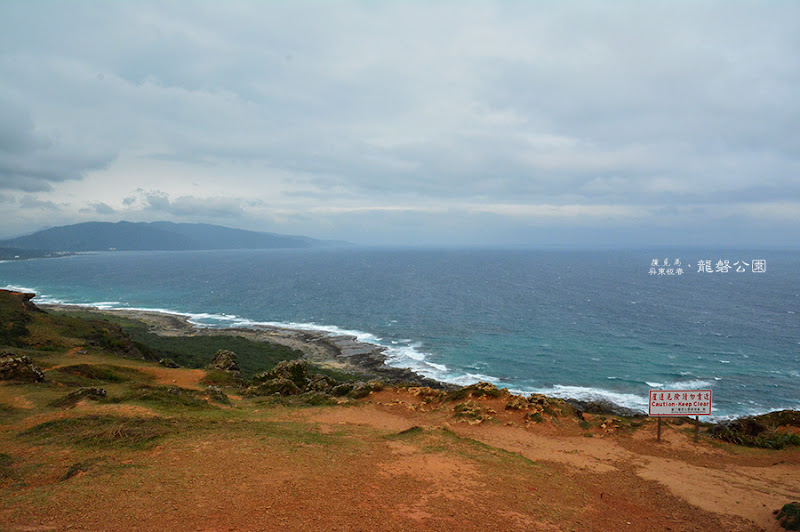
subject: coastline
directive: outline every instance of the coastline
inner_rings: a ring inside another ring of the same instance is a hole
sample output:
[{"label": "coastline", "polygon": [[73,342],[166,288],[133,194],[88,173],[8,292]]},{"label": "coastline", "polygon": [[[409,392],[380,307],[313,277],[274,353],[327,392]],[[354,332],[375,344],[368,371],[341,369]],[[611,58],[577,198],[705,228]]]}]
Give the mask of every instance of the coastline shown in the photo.
[{"label": "coastline", "polygon": [[248,327],[211,327],[194,324],[187,315],[152,310],[130,309],[106,309],[92,306],[57,303],[37,303],[38,307],[44,310],[71,312],[76,311],[88,312],[100,315],[114,315],[143,322],[155,333],[164,336],[200,336],[223,335],[243,337],[254,341],[276,343],[302,352],[305,360],[316,365],[356,375],[366,379],[376,379],[391,383],[406,383],[438,389],[455,389],[459,386],[426,377],[406,368],[399,368],[388,365],[384,347],[360,341],[355,336],[334,334],[325,332],[263,325],[255,325]]},{"label": "coastline", "polygon": [[[356,336],[357,340],[385,347],[386,365],[407,368],[429,378],[462,386],[482,380],[523,395],[534,393],[588,402],[605,401],[643,413],[647,411],[648,389],[715,389],[714,420],[722,420],[761,414],[774,410],[799,408],[794,361],[796,324],[787,326],[786,305],[753,299],[771,310],[770,318],[762,320],[740,340],[728,326],[745,317],[746,311],[708,315],[727,317],[706,326],[698,316],[678,313],[674,325],[668,320],[642,320],[636,316],[646,301],[655,302],[647,311],[674,309],[686,291],[679,286],[668,303],[656,298],[652,282],[642,286],[642,297],[614,297],[613,306],[625,320],[609,319],[601,303],[590,304],[595,310],[581,319],[578,292],[549,290],[545,299],[514,298],[515,308],[499,305],[496,313],[484,314],[479,301],[490,295],[484,287],[489,286],[499,295],[510,297],[504,284],[491,285],[494,275],[476,268],[490,256],[482,253],[463,256],[451,264],[469,266],[460,275],[480,274],[473,296],[465,284],[448,285],[444,276],[426,293],[422,277],[412,277],[414,291],[399,290],[400,299],[391,299],[403,277],[384,278],[386,269],[363,278],[369,265],[393,268],[402,257],[405,272],[410,264],[431,276],[445,270],[429,267],[431,259],[453,260],[448,255],[371,252],[341,255],[343,263],[326,264],[326,255],[308,255],[308,268],[297,283],[286,281],[295,259],[244,254],[253,264],[274,266],[283,274],[265,278],[263,286],[232,254],[101,254],[62,261],[35,261],[29,265],[4,263],[3,276],[8,288],[39,293],[34,301],[130,310],[135,309],[180,314],[204,328],[268,326]],[[525,264],[555,264],[547,276],[520,277],[531,287],[554,280],[553,274],[570,261],[548,254],[503,257],[516,274],[525,275]],[[597,293],[611,294],[579,276],[573,279],[598,302]],[[632,278],[626,272],[605,268],[603,278],[608,283]],[[575,305],[573,311],[560,306],[557,315],[544,310],[561,301]],[[315,286],[316,275],[329,283],[323,291]],[[773,325],[788,334],[771,334]],[[346,283],[333,283],[334,275]]]},{"label": "coastline", "polygon": [[[153,333],[164,336],[184,337],[197,336],[222,336],[242,337],[253,341],[278,344],[302,352],[304,360],[317,366],[353,375],[363,380],[379,380],[391,385],[409,385],[425,386],[439,390],[457,390],[464,386],[427,377],[408,368],[394,367],[387,364],[386,347],[358,340],[356,336],[316,330],[275,326],[262,324],[245,326],[210,326],[193,323],[190,315],[166,310],[110,308],[80,304],[54,302],[35,304],[43,310],[71,312],[78,311],[101,315],[114,315],[143,322]],[[588,399],[543,393],[547,396],[562,400],[587,413],[632,417],[648,416],[646,412],[637,410],[616,402],[606,397]],[[797,410],[792,408],[776,408],[764,412],[740,415],[710,416],[704,422],[714,424],[768,415],[776,412]],[[510,390],[514,394],[523,396],[527,393]]]}]

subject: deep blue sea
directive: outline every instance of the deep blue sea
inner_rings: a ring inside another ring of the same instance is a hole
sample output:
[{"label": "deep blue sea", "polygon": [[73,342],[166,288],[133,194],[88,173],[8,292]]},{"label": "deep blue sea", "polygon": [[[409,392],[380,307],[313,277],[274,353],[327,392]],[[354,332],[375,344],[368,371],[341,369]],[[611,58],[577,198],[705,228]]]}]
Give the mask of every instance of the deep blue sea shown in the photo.
[{"label": "deep blue sea", "polygon": [[[637,251],[467,250],[335,248],[329,249],[168,252],[109,252],[61,258],[0,263],[0,286],[38,292],[37,301],[87,304],[105,307],[157,309],[191,315],[193,321],[208,326],[245,326],[261,323],[355,334],[362,340],[386,346],[393,365],[411,368],[430,377],[463,385],[483,379],[519,392],[537,392],[581,399],[604,399],[645,412],[649,388],[712,389],[714,417],[739,416],[785,408],[800,409],[800,252],[679,250]],[[753,272],[754,261],[765,260],[766,272]],[[698,272],[701,259],[710,261],[710,272]]]}]

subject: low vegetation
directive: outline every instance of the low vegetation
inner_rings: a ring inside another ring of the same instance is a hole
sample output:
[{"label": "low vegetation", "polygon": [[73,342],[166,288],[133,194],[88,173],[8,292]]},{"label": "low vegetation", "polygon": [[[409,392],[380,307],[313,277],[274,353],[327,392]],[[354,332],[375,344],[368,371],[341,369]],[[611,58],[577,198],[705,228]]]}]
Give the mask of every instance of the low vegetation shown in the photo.
[{"label": "low vegetation", "polygon": [[747,446],[778,450],[790,446],[800,445],[800,418],[800,412],[785,410],[757,416],[737,419],[715,425],[710,430],[712,437],[730,443]]},{"label": "low vegetation", "polygon": [[157,417],[129,417],[106,415],[90,415],[52,420],[37,425],[20,433],[19,437],[32,443],[57,445],[82,446],[93,448],[108,448],[123,447],[140,449],[149,447],[170,433],[174,433],[184,424],[179,421]]},{"label": "low vegetation", "polygon": [[[601,494],[591,485],[566,479],[566,466],[524,457],[513,445],[510,451],[472,436],[481,428],[496,434],[505,425],[544,433],[564,430],[572,439],[618,437],[630,440],[649,426],[645,417],[623,418],[606,412],[591,414],[580,406],[540,395],[516,396],[487,382],[447,391],[416,385],[386,387],[383,383],[315,366],[286,348],[229,336],[161,337],[134,320],[37,312],[22,298],[0,293],[0,327],[5,330],[0,347],[30,379],[6,378],[0,385],[0,489],[13,523],[34,523],[18,509],[46,506],[49,512],[70,512],[71,504],[105,488],[125,499],[144,483],[155,501],[175,492],[188,493],[202,476],[197,469],[184,471],[183,459],[212,470],[215,486],[220,476],[218,498],[253,481],[276,497],[283,493],[309,506],[308,491],[326,477],[330,490],[357,492],[367,502],[375,485],[387,485],[426,501],[442,515],[475,510],[473,517],[482,515],[476,497],[492,497],[491,508],[513,508],[513,516],[496,514],[506,529],[535,529],[518,516],[535,515],[541,522],[566,523],[563,529],[584,529],[583,514]],[[706,427],[721,448],[742,445],[779,449],[800,445],[798,413],[788,411]],[[357,420],[364,402],[397,415],[394,423],[363,426]],[[797,522],[796,508],[787,504],[777,516],[788,530]],[[314,529],[321,512],[308,509],[309,520],[294,528]],[[457,497],[468,492],[473,499],[448,500],[440,495],[455,486]],[[272,499],[263,499],[248,515],[272,509]],[[622,526],[610,512],[597,521]],[[333,415],[353,414],[345,428]],[[503,496],[494,496],[498,484],[504,485]],[[224,476],[229,467],[237,467],[235,476]],[[131,529],[127,522],[112,529]],[[236,460],[215,462],[221,456]],[[75,520],[86,512],[71,513]],[[256,469],[260,478],[248,477]]]}]

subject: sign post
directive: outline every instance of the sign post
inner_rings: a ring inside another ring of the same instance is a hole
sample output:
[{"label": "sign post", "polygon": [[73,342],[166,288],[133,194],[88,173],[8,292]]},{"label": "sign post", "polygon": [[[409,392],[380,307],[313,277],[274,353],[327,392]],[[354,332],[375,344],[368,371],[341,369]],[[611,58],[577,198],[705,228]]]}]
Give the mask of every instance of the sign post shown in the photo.
[{"label": "sign post", "polygon": [[712,391],[708,390],[650,390],[648,410],[649,416],[658,418],[657,441],[661,442],[661,417],[695,416],[695,426],[694,441],[699,442],[699,415],[711,415]]}]

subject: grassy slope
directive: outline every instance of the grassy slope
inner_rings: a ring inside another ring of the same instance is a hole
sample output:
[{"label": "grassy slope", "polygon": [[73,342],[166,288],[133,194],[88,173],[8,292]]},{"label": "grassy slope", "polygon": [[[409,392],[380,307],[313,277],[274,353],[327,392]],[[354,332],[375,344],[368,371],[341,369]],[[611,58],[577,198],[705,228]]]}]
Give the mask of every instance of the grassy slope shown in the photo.
[{"label": "grassy slope", "polygon": [[[176,338],[158,345],[140,325],[30,312],[15,313],[21,303],[0,292],[0,325],[11,331],[15,315],[25,328],[16,327],[14,352],[29,354],[46,373],[45,384],[0,382],[0,521],[9,529],[80,527],[111,530],[218,529],[396,529],[531,530],[548,523],[564,530],[617,530],[633,525],[637,530],[657,529],[667,520],[678,530],[712,529],[749,530],[748,525],[700,510],[668,494],[657,483],[642,481],[631,468],[622,468],[612,476],[583,469],[577,473],[560,462],[530,460],[518,452],[483,443],[447,427],[471,416],[453,416],[462,403],[497,412],[488,425],[521,424],[522,412],[503,411],[503,396],[428,398],[390,389],[374,400],[401,413],[384,417],[375,407],[350,400],[343,406],[311,407],[292,399],[240,398],[236,389],[226,388],[231,404],[216,402],[201,383],[204,370],[167,369],[140,357],[143,352],[122,331],[150,346],[153,354],[204,365],[217,347],[231,348],[233,338],[221,337],[227,344],[206,343],[208,338]],[[607,436],[605,417],[580,422],[567,407],[550,405],[542,430],[563,432],[582,444],[585,436]],[[102,387],[108,394],[100,400],[63,401],[80,386]],[[619,434],[635,434],[639,427],[621,419]],[[772,460],[766,451],[750,451],[759,459]],[[264,356],[257,348],[251,357]]]},{"label": "grassy slope", "polygon": [[[419,504],[419,499],[435,495],[426,483],[402,476],[394,483],[376,467],[398,446],[437,458],[447,479],[457,480],[452,468],[462,468],[484,485],[498,480],[509,490],[521,491],[534,479],[542,480],[557,474],[520,456],[459,437],[446,430],[379,430],[358,427],[327,429],[294,414],[309,410],[304,404],[268,398],[235,401],[233,407],[212,402],[198,381],[196,387],[177,389],[162,382],[186,370],[161,368],[151,361],[119,356],[118,348],[131,348],[119,331],[102,320],[84,321],[72,316],[37,314],[25,322],[29,333],[20,335],[16,352],[28,354],[46,372],[46,383],[4,383],[0,384],[0,520],[11,527],[42,523],[58,527],[71,524],[112,529],[140,528],[184,527],[190,507],[185,498],[197,497],[197,485],[202,485],[207,498],[227,500],[236,492],[242,512],[237,515],[235,529],[264,526],[263,513],[273,509],[273,518],[295,528],[318,526],[334,530],[344,518],[375,529],[387,524],[381,511],[350,515],[352,505],[360,505],[381,493],[398,505],[397,522],[412,528],[419,518],[402,510]],[[487,507],[445,497],[430,502],[437,511],[466,520],[478,519]],[[81,386],[104,387],[108,396],[96,401],[63,402],[64,397]],[[529,496],[518,510],[541,513],[546,520],[556,517],[548,507]],[[581,497],[565,489],[551,497],[571,501],[573,514],[583,502]],[[513,515],[495,517],[497,523],[511,529],[530,518]],[[190,352],[196,345],[191,341],[167,351],[172,354]],[[500,491],[486,503],[503,504]],[[251,488],[242,492],[237,486],[246,479]],[[338,501],[332,504],[329,494],[338,491]],[[208,447],[207,454],[197,455],[198,447]],[[305,494],[300,507],[297,490]],[[382,501],[370,500],[378,509]],[[331,504],[340,514],[331,514]],[[208,524],[214,529],[216,516]],[[137,328],[124,324],[129,332]]]},{"label": "grassy slope", "polygon": [[[171,359],[182,366],[193,368],[202,368],[208,364],[217,350],[227,349],[235,352],[244,377],[248,378],[255,374],[273,368],[279,361],[301,358],[301,353],[281,345],[254,341],[241,337],[234,337],[226,335],[181,337],[162,336],[149,331],[147,326],[141,322],[109,314],[102,316],[102,320],[118,325],[128,334],[139,350],[151,359],[157,360],[163,358]],[[74,317],[89,320],[98,320],[98,314],[78,311],[52,313],[57,317]]]}]

